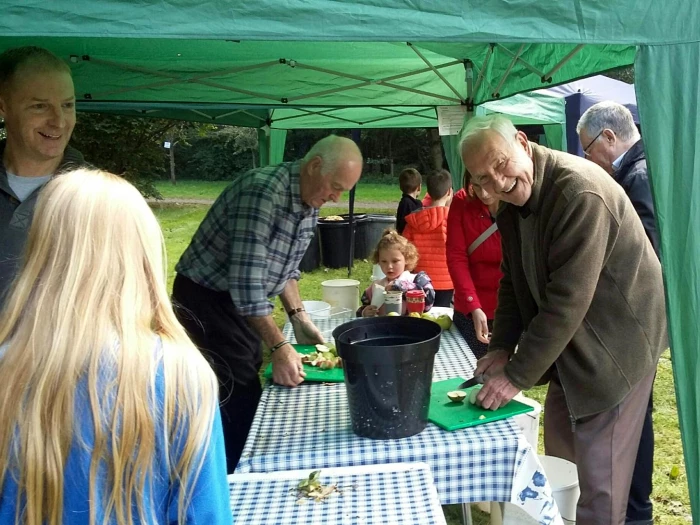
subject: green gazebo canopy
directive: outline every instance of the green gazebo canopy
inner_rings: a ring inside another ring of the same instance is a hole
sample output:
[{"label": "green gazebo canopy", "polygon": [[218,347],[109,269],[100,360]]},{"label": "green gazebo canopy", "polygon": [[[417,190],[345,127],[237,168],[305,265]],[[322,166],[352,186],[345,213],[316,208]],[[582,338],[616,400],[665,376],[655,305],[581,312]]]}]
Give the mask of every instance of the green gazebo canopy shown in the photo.
[{"label": "green gazebo canopy", "polygon": [[[0,49],[28,44],[45,46],[71,62],[81,107],[112,108],[184,119],[190,114],[221,123],[237,112],[237,124],[264,127],[277,110],[301,108],[390,108],[403,112],[409,109],[461,104],[471,111],[474,105],[590,75],[621,65],[635,64],[637,98],[659,223],[676,389],[693,515],[700,522],[700,382],[698,378],[700,291],[700,237],[695,230],[700,224],[700,119],[700,3],[695,0],[678,0],[671,5],[650,0],[619,0],[615,2],[560,0],[441,0],[302,0],[242,2],[231,0],[170,0],[135,2],[123,0],[66,1],[11,0],[4,2],[0,33]],[[420,111],[405,119],[420,118]]]}]

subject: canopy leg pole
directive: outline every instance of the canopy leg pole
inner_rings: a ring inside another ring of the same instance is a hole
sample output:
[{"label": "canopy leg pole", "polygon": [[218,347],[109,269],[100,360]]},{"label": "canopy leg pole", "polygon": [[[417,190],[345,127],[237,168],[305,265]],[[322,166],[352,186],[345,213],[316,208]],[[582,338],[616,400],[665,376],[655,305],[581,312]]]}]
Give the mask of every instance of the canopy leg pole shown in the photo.
[{"label": "canopy leg pole", "polygon": [[[348,269],[348,277],[351,277],[354,258],[355,226],[354,215],[354,208],[355,196],[357,184],[350,190],[349,199],[349,217],[350,239]],[[353,129],[351,132],[351,138],[357,145],[359,149],[361,146],[361,129]]]}]

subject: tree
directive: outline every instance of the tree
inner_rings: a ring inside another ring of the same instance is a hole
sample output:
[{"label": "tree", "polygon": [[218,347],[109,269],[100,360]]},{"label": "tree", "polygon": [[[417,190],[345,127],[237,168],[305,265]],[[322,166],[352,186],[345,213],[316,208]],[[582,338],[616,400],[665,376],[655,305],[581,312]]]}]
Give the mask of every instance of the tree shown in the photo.
[{"label": "tree", "polygon": [[165,173],[166,155],[163,146],[165,140],[175,141],[206,132],[211,129],[210,125],[181,121],[127,117],[86,113],[81,113],[77,121],[72,140],[73,145],[81,151],[87,161],[98,168],[121,175],[137,187],[145,197],[161,198],[152,181]]},{"label": "tree", "polygon": [[236,155],[250,151],[253,168],[257,167],[257,159],[256,154],[258,150],[258,134],[257,129],[253,128],[232,126],[220,126],[213,134],[225,137],[225,145],[232,147],[232,151]]},{"label": "tree", "polygon": [[634,66],[630,65],[612,69],[603,74],[606,76],[629,84],[633,84],[635,79]]}]

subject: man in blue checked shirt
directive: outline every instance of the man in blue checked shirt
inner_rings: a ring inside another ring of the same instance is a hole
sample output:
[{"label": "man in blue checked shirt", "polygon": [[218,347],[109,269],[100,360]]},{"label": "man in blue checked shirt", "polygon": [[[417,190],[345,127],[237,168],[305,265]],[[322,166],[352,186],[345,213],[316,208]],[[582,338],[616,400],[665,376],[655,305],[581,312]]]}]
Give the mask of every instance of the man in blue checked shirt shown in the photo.
[{"label": "man in blue checked shirt", "polygon": [[272,317],[274,297],[279,296],[289,316],[297,341],[302,344],[323,343],[322,335],[304,311],[298,287],[299,264],[314,234],[320,207],[328,201],[337,202],[343,192],[351,189],[359,179],[362,169],[362,155],[352,140],[331,135],[317,142],[302,160],[252,170],[234,180],[223,192],[212,206],[177,265],[173,292],[176,314],[194,342],[211,361],[222,385],[222,413],[228,471],[233,472],[241,455],[261,394],[258,372],[262,363],[261,341],[272,350],[273,379],[277,384],[293,387],[303,382],[304,374],[299,355],[285,338]]}]

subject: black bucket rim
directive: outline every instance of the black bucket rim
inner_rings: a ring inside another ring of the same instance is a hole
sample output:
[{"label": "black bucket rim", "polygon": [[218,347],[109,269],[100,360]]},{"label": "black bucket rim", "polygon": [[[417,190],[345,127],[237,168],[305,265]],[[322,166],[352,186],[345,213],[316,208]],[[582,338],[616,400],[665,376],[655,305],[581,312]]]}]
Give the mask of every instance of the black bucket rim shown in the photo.
[{"label": "black bucket rim", "polygon": [[[432,347],[431,352],[433,356],[438,353],[442,333],[442,329],[435,322],[422,319],[403,317],[377,317],[366,319],[359,318],[342,324],[335,328],[332,333],[339,354],[344,353],[343,359],[353,362],[373,362],[378,365],[387,364],[391,362],[411,362],[423,359],[426,351],[425,347]],[[343,340],[343,335],[350,331],[361,330],[364,326],[377,327],[386,326],[391,324],[395,327],[402,324],[407,327],[414,327],[419,324],[430,332],[435,331],[434,335],[423,339],[418,339],[409,343],[391,346],[392,350],[390,355],[383,351],[388,347],[384,345],[373,345]],[[351,356],[346,354],[346,347],[352,348]]]}]

